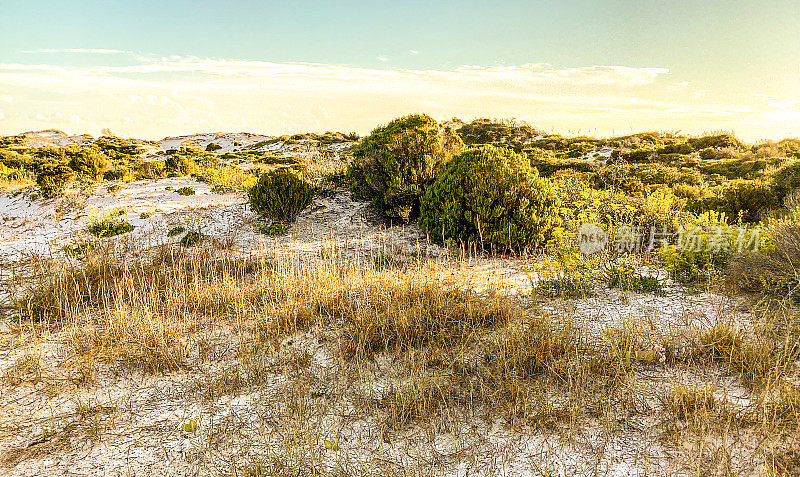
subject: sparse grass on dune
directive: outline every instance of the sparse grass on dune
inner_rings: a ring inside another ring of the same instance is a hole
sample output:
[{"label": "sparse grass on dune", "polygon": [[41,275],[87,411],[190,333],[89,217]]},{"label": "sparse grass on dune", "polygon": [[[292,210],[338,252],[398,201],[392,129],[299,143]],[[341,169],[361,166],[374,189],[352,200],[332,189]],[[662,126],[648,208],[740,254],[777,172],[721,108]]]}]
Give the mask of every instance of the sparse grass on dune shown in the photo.
[{"label": "sparse grass on dune", "polygon": [[[203,347],[198,336],[225,323],[236,330],[236,363],[196,378],[189,394],[207,402],[280,383],[275,400],[282,422],[312,422],[329,406],[346,404],[378,420],[387,434],[434,422],[452,430],[463,420],[498,417],[515,429],[531,428],[574,435],[588,422],[600,422],[612,432],[644,406],[657,415],[667,443],[682,439],[723,439],[743,431],[759,434],[768,444],[796,434],[800,425],[800,392],[795,384],[798,341],[797,313],[791,304],[762,303],[754,330],[741,330],[724,321],[710,328],[682,330],[653,329],[651,324],[630,320],[593,339],[568,316],[554,317],[533,305],[523,307],[510,295],[474,292],[452,269],[452,262],[414,260],[401,267],[368,267],[369,259],[344,260],[334,252],[314,260],[288,255],[236,257],[232,252],[205,246],[189,249],[168,245],[144,252],[123,247],[88,249],[59,267],[45,261],[38,264],[37,285],[17,307],[23,322],[62,332],[74,384],[91,386],[98,364],[136,368],[152,374],[196,367],[195,350]],[[709,383],[682,383],[650,392],[636,387],[642,371],[677,367],[728,367],[753,392],[753,404],[744,411],[733,408]],[[327,348],[338,365],[335,377],[325,382],[309,373],[313,357],[286,344],[302,335],[312,336]],[[307,428],[297,424],[290,439],[306,454],[280,457],[301,467],[314,457],[313,443],[301,440]],[[792,446],[768,446],[775,469],[792,468]],[[697,451],[698,467],[723,465],[730,456]],[[21,360],[18,372],[9,372],[6,382],[29,382],[36,373]],[[643,405],[647,391],[656,404]],[[374,383],[383,391],[366,391]]]}]

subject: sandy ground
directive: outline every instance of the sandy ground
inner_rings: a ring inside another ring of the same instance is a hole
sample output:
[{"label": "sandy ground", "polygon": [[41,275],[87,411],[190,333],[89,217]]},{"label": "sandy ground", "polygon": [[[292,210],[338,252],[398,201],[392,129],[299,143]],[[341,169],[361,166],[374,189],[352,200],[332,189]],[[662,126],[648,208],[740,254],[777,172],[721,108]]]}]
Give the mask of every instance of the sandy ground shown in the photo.
[{"label": "sandy ground", "polygon": [[[673,467],[684,449],[662,443],[658,424],[651,416],[662,406],[652,397],[674,382],[709,382],[735,407],[751,406],[750,397],[725,368],[641,367],[632,372],[631,396],[638,404],[622,431],[609,432],[602,422],[589,422],[578,436],[532,429],[512,430],[501,422],[475,418],[457,426],[445,423],[413,428],[385,437],[377,420],[361,415],[344,396],[325,393],[326,380],[337,373],[332,348],[309,334],[288,338],[277,354],[303,351],[312,357],[304,377],[323,389],[315,400],[319,411],[296,422],[291,431],[284,427],[288,410],[276,399],[287,384],[284,372],[266,372],[262,385],[207,403],[191,390],[208,377],[217,375],[237,363],[235,330],[224,327],[203,333],[213,357],[189,348],[190,367],[167,375],[146,375],[109,366],[101,366],[95,385],[80,388],[70,382],[71,367],[63,349],[64,336],[56,332],[35,343],[0,346],[0,374],[26,353],[41,355],[45,377],[36,383],[0,384],[0,471],[4,475],[230,475],[231,464],[244,465],[249,457],[269,456],[290,466],[302,457],[322,470],[360,475],[370,469],[383,469],[390,474],[421,465],[441,475],[672,475],[689,470]],[[63,200],[31,200],[27,194],[0,194],[0,260],[11,265],[35,254],[58,254],[61,247],[89,237],[85,230],[91,218],[120,208],[135,230],[126,236],[146,246],[180,239],[165,235],[176,224],[199,231],[242,253],[264,250],[315,259],[323,248],[334,247],[345,256],[371,258],[383,252],[406,254],[423,249],[440,256],[447,251],[427,243],[426,237],[415,226],[389,225],[375,216],[368,204],[353,202],[344,189],[316,199],[284,237],[267,237],[256,232],[257,219],[247,206],[244,194],[215,194],[208,185],[184,178],[129,183],[113,194],[100,185],[80,208]],[[599,288],[597,296],[579,300],[551,300],[538,305],[556,317],[570,313],[589,334],[600,338],[605,330],[633,319],[660,330],[712,325],[723,318],[747,327],[749,320],[732,299],[708,293],[692,294],[664,278],[667,294],[662,297]],[[451,269],[478,290],[494,289],[515,295],[525,306],[533,303],[527,260],[473,258],[460,261]],[[747,436],[727,436],[735,473],[758,474],[760,464]],[[191,418],[201,423],[196,433],[183,432],[180,426]],[[380,392],[392,386],[379,378],[365,385]],[[339,436],[339,451],[325,449],[324,440]],[[195,188],[196,196],[181,196],[168,189]],[[0,334],[10,338],[12,323],[2,323]],[[172,147],[187,139],[169,138],[161,146]],[[87,403],[94,411],[90,416],[75,411]]]}]

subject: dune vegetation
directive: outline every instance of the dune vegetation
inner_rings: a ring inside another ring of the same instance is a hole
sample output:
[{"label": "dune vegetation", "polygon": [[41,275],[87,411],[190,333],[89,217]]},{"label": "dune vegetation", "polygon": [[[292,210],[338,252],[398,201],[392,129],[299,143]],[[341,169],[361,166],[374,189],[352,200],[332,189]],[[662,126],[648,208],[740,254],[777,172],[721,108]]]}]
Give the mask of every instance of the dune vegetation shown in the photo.
[{"label": "dune vegetation", "polygon": [[286,136],[227,149],[211,139],[206,146],[163,149],[157,144],[106,136],[82,145],[28,147],[21,136],[0,139],[0,194],[39,204],[78,204],[77,196],[92,197],[95,184],[118,185],[109,201],[128,193],[130,185],[189,176],[209,190],[186,187],[158,193],[188,202],[210,197],[238,197],[243,211],[235,220],[249,231],[227,241],[219,229],[189,221],[156,229],[151,212],[136,212],[136,228],[121,214],[94,215],[76,238],[45,253],[2,254],[3,322],[0,332],[0,468],[19,475],[46,464],[53,473],[127,472],[131,474],[266,475],[691,475],[797,475],[800,463],[800,139],[746,144],[725,131],[696,136],[649,132],[609,138],[569,137],[541,132],[524,123],[489,119],[438,122],[425,115],[411,115],[377,128],[365,138],[335,133]]}]

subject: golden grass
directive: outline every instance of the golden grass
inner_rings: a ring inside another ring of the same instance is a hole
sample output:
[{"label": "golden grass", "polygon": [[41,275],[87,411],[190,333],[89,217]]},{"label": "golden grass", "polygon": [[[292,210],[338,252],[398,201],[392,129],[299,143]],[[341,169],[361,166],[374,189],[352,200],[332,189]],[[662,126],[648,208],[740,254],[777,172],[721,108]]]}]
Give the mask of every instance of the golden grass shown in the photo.
[{"label": "golden grass", "polygon": [[3,372],[3,380],[12,386],[16,386],[25,383],[36,383],[42,379],[42,371],[41,360],[39,356],[29,353],[25,353],[13,363],[14,364]]},{"label": "golden grass", "polygon": [[[341,258],[336,251],[314,261],[283,255],[236,257],[230,252],[201,247],[191,250],[163,246],[145,253],[127,249],[90,251],[86,257],[63,268],[41,265],[37,290],[19,303],[18,310],[33,325],[61,331],[75,367],[69,378],[78,385],[92,384],[99,363],[136,368],[152,374],[193,367],[202,356],[203,333],[225,324],[233,328],[239,341],[236,363],[198,379],[189,391],[207,403],[279,382],[276,400],[281,422],[311,422],[321,408],[344,402],[377,419],[388,434],[419,423],[455,424],[465,419],[501,417],[510,426],[573,432],[592,418],[615,430],[638,407],[637,371],[683,364],[698,366],[729,366],[754,393],[754,406],[747,413],[735,412],[707,386],[675,385],[660,393],[665,430],[675,430],[675,436],[722,439],[732,430],[751,429],[767,441],[800,432],[800,391],[788,381],[798,354],[794,308],[764,307],[754,331],[742,331],[726,323],[684,334],[647,328],[644,323],[629,321],[592,342],[568,317],[553,317],[535,307],[521,308],[511,296],[473,291],[451,270],[452,262],[413,261],[403,267],[371,267]],[[233,466],[255,472],[287,468],[302,463],[315,444],[302,436],[308,429],[299,424],[284,437],[300,454]],[[312,355],[290,344],[299,335],[312,336],[330,350],[338,372],[324,383],[311,373]],[[775,468],[791,468],[791,453],[775,451],[772,456]],[[701,462],[723,462],[727,454],[704,453]],[[360,386],[380,381],[383,392],[362,392]]]}]

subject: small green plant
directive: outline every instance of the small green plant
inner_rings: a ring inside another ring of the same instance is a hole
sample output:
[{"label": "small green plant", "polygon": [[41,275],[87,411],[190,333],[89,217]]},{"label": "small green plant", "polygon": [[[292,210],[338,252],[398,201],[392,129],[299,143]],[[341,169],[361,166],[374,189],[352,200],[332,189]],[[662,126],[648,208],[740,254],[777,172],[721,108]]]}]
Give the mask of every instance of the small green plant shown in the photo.
[{"label": "small green plant", "polygon": [[399,259],[393,255],[388,253],[381,253],[374,257],[373,263],[376,270],[392,269],[403,268],[407,263],[403,260]]},{"label": "small green plant", "polygon": [[336,452],[339,450],[339,438],[335,438],[331,440],[324,439],[324,444],[326,448],[327,449]]},{"label": "small green plant", "polygon": [[314,193],[314,188],[291,172],[285,169],[278,169],[261,176],[248,193],[250,204],[253,210],[276,222],[287,223],[293,222],[300,213],[311,203]]},{"label": "small green plant", "polygon": [[657,295],[663,295],[664,291],[657,277],[637,275],[633,266],[625,262],[620,261],[615,263],[607,272],[608,287],[615,288],[627,291],[632,291],[640,293],[651,293]]},{"label": "small green plant", "polygon": [[140,219],[146,219],[150,218],[153,214],[154,213],[150,211],[146,211],[139,214]]},{"label": "small green plant", "polygon": [[563,277],[543,279],[538,281],[533,291],[540,296],[551,297],[574,298],[583,298],[594,295],[592,282],[585,278],[563,276]]},{"label": "small green plant", "polygon": [[97,219],[91,222],[88,228],[88,231],[99,238],[110,237],[130,232],[134,229],[134,226],[122,219],[110,215],[101,219]]},{"label": "small green plant", "polygon": [[192,419],[189,420],[189,421],[182,424],[181,428],[184,432],[189,433],[196,433],[199,428],[199,425],[196,420]]},{"label": "small green plant", "polygon": [[267,224],[263,223],[259,225],[258,229],[260,233],[265,235],[272,236],[280,236],[286,234],[286,228],[283,224],[277,223]]},{"label": "small green plant", "polygon": [[122,186],[118,184],[112,184],[107,187],[107,192],[112,195],[115,194],[121,190],[122,190]]},{"label": "small green plant", "polygon": [[178,235],[182,234],[186,231],[185,227],[181,226],[174,226],[176,227],[172,227],[167,233],[167,237],[174,237]]},{"label": "small green plant", "polygon": [[195,191],[192,187],[184,186],[174,191],[178,194],[182,196],[188,196],[195,195]]},{"label": "small green plant", "polygon": [[200,243],[205,237],[204,235],[197,231],[190,230],[186,234],[180,241],[180,245],[184,247],[191,247],[196,245]]}]

